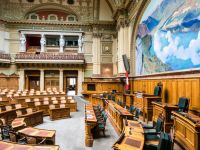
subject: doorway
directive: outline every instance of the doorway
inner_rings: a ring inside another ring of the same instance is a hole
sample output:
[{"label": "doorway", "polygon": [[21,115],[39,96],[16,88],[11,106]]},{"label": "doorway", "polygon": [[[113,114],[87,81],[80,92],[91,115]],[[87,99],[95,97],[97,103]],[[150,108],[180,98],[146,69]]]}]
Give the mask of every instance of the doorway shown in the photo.
[{"label": "doorway", "polygon": [[67,81],[66,88],[66,92],[68,96],[73,96],[77,94],[77,78],[75,77],[67,77],[66,80]]},{"label": "doorway", "polygon": [[40,77],[33,76],[29,76],[29,91],[31,89],[40,90]]}]

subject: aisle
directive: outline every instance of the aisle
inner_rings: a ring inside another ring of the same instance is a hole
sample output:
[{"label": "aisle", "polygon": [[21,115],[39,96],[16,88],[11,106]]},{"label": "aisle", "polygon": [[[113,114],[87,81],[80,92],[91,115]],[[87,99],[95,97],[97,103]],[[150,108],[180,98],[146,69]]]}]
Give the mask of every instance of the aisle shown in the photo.
[{"label": "aisle", "polygon": [[53,130],[56,130],[56,144],[60,145],[60,150],[111,150],[111,147],[113,143],[117,140],[118,136],[114,129],[110,123],[108,119],[107,121],[106,134],[107,136],[95,140],[92,148],[85,147],[85,142],[84,127],[85,129],[84,122],[84,105],[86,102],[85,100],[77,96],[75,99],[77,101],[78,107],[78,112],[72,113],[71,114],[71,118],[53,121],[49,120],[49,116],[44,118],[44,123],[38,126],[37,127],[37,128]]}]

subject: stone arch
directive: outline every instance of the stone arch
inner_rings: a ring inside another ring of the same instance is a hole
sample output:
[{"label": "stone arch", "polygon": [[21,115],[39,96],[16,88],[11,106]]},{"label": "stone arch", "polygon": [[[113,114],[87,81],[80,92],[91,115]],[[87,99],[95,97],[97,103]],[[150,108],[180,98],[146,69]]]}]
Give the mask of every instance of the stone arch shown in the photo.
[{"label": "stone arch", "polygon": [[37,11],[44,10],[46,9],[51,10],[63,12],[67,13],[67,14],[76,16],[77,20],[81,19],[80,18],[80,16],[76,13],[78,12],[76,12],[67,6],[63,6],[59,4],[55,3],[45,3],[43,4],[39,4],[34,6],[29,9],[30,10],[25,11],[24,15],[24,19],[27,18],[28,15]]}]

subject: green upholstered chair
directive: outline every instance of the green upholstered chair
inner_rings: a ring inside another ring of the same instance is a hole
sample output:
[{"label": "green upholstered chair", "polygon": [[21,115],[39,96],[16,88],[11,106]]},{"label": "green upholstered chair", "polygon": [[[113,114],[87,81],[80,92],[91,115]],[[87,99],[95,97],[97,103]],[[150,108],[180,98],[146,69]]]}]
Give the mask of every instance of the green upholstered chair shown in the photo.
[{"label": "green upholstered chair", "polygon": [[178,108],[178,112],[188,112],[189,106],[189,99],[185,97],[180,97],[179,99]]}]

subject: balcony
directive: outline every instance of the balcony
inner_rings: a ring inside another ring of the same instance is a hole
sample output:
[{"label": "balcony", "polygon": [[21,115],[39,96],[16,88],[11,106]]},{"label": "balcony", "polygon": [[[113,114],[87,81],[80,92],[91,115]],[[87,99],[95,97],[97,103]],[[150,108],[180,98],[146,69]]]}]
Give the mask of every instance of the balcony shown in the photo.
[{"label": "balcony", "polygon": [[84,60],[84,55],[80,53],[72,53],[68,54],[62,53],[63,54],[57,53],[42,53],[38,54],[26,53],[21,53],[16,55],[15,60],[16,64],[62,64],[83,65],[85,61]]},{"label": "balcony", "polygon": [[9,64],[11,62],[11,58],[10,54],[6,54],[0,53],[0,63],[4,63]]}]

